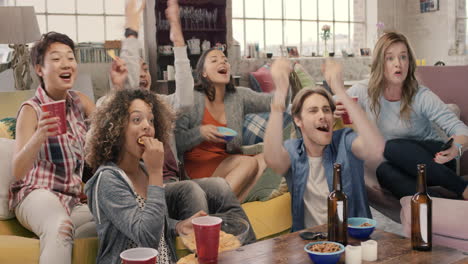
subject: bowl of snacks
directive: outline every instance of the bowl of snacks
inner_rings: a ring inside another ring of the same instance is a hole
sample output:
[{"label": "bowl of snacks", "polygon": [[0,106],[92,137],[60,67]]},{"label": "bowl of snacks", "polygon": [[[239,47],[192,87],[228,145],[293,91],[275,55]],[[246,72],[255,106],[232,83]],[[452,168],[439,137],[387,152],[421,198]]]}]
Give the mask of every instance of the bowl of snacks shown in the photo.
[{"label": "bowl of snacks", "polygon": [[[224,215],[211,215],[219,217],[223,220],[221,224],[220,238],[218,251],[221,252],[236,249],[242,246],[246,242],[248,234],[250,227],[249,223],[244,219],[240,217],[236,216]],[[193,231],[192,233],[185,235],[180,235],[182,242],[186,248],[195,253],[196,249],[195,235]]]},{"label": "bowl of snacks", "polygon": [[309,258],[316,264],[334,264],[338,262],[340,258],[342,253],[344,252],[345,248],[342,244],[336,242],[326,241],[315,242],[309,243],[304,246],[304,250],[308,253]]},{"label": "bowl of snacks", "polygon": [[231,141],[232,139],[238,135],[236,131],[232,129],[225,127],[217,127],[218,132],[222,134],[223,135],[223,139],[227,142]]},{"label": "bowl of snacks", "polygon": [[351,217],[353,218],[348,218],[347,223],[348,221],[348,234],[352,237],[360,239],[367,239],[371,235],[375,228],[376,224],[376,220],[368,218],[356,217]]}]

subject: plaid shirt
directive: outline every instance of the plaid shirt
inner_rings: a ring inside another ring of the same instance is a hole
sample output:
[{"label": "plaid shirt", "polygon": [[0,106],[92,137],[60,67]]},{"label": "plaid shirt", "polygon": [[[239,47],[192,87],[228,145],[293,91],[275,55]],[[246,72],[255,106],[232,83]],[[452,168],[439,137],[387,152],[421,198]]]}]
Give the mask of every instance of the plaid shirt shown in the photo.
[{"label": "plaid shirt", "polygon": [[[68,91],[66,103],[67,133],[54,137],[49,137],[42,145],[32,168],[22,180],[16,181],[10,186],[9,201],[11,211],[32,191],[38,189],[43,189],[51,191],[59,197],[60,201],[69,214],[74,206],[80,201],[79,196],[81,192],[81,177],[84,165],[84,152],[85,136],[88,129],[85,123],[84,110],[78,94],[73,91]],[[38,118],[42,110],[39,105],[55,101],[46,94],[42,87],[38,87],[35,96],[22,104],[20,110],[25,105],[30,105],[36,111]]]}]

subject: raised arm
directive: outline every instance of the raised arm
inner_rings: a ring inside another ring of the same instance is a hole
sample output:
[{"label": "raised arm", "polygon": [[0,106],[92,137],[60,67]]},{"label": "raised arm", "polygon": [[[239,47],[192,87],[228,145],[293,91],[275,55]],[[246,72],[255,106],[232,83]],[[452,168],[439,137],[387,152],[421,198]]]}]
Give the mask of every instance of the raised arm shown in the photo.
[{"label": "raised arm", "polygon": [[174,64],[175,68],[175,74],[176,88],[175,93],[164,97],[166,99],[176,112],[182,112],[193,106],[194,94],[194,81],[191,70],[190,63],[187,54],[187,48],[184,39],[180,22],[179,9],[178,0],[168,0],[168,6],[166,10],[166,16],[169,22],[170,28],[170,38],[174,45],[173,49],[175,58]]},{"label": "raised arm", "polygon": [[142,59],[140,55],[141,51],[141,46],[137,35],[139,30],[141,14],[145,6],[145,1],[141,2],[143,3],[141,7],[137,8],[137,0],[129,0],[125,9],[125,16],[126,22],[125,24],[126,38],[122,40],[122,44],[120,54],[120,58],[117,57],[113,62],[110,76],[113,89],[135,89],[139,88],[141,64]]},{"label": "raised arm", "polygon": [[271,168],[276,172],[283,175],[289,168],[291,164],[289,156],[283,144],[283,131],[282,127],[283,119],[283,113],[285,109],[285,101],[287,94],[287,89],[289,85],[289,80],[288,78],[290,70],[289,61],[286,59],[278,59],[273,63],[271,72],[276,88],[273,100],[271,106],[271,112],[266,130],[264,144],[264,156],[267,166]]},{"label": "raised arm", "polygon": [[367,118],[366,114],[358,104],[351,99],[345,90],[342,75],[342,67],[338,62],[328,59],[323,66],[323,70],[325,78],[330,85],[333,91],[343,104],[353,121],[355,130],[358,136],[354,141],[352,145],[352,152],[359,158],[365,161],[369,161],[373,163],[380,163],[383,159],[383,153],[385,142],[383,137],[375,124]]}]

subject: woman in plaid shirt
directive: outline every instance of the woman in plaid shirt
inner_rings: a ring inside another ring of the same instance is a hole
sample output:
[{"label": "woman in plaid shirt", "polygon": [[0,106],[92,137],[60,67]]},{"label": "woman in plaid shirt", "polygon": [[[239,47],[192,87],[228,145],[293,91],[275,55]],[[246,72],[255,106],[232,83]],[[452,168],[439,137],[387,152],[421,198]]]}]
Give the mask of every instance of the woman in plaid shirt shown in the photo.
[{"label": "woman in plaid shirt", "polygon": [[[75,237],[92,236],[96,234],[94,222],[87,206],[80,203],[81,185],[81,180],[84,164],[84,151],[85,135],[88,129],[85,120],[94,109],[94,103],[82,93],[71,90],[77,75],[77,65],[74,54],[74,42],[67,36],[53,31],[43,35],[40,40],[36,42],[31,52],[32,63],[40,80],[35,96],[22,104],[18,113],[16,132],[15,152],[13,160],[13,170],[16,180],[10,187],[10,208],[15,211],[17,218],[21,224],[36,234],[40,239],[40,263],[71,263],[72,242]],[[59,118],[41,109],[41,105],[59,100],[65,100],[66,118],[66,133],[59,134]]]}]

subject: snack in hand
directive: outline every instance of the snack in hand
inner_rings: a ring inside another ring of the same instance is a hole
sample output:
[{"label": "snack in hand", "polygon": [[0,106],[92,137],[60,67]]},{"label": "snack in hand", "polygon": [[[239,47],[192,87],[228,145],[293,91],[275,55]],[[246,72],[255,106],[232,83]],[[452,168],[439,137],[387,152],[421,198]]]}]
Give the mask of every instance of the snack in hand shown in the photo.
[{"label": "snack in hand", "polygon": [[107,50],[107,54],[114,60],[116,59],[115,51],[111,49],[109,50]]},{"label": "snack in hand", "polygon": [[138,137],[137,143],[143,146],[144,146],[144,142],[142,137],[140,137],[139,139]]}]

